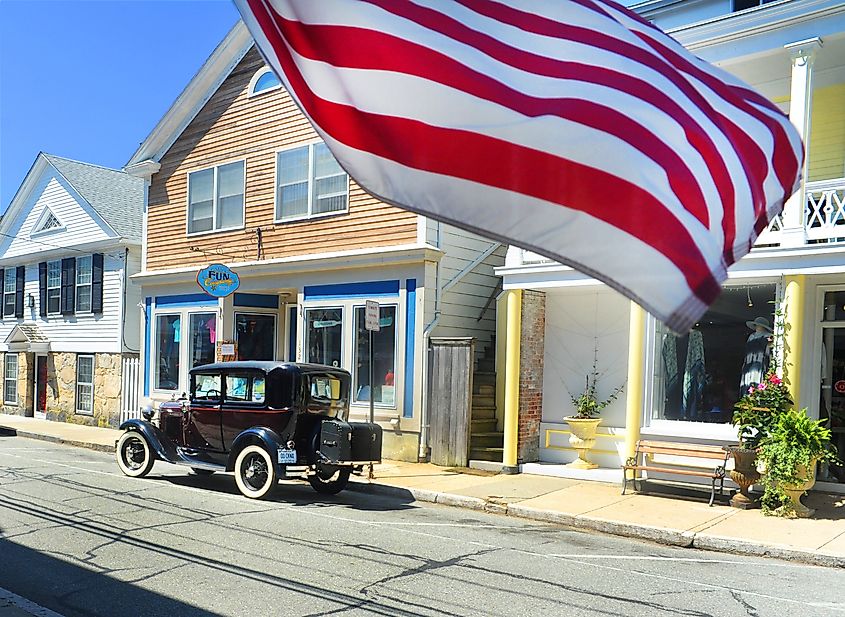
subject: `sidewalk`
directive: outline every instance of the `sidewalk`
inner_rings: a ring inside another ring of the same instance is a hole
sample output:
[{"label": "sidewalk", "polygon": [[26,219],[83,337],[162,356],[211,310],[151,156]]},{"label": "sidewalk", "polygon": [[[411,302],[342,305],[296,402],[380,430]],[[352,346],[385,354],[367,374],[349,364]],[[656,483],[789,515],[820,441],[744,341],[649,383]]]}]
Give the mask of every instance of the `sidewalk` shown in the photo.
[{"label": "sidewalk", "polygon": [[[795,560],[818,565],[845,567],[845,495],[810,494],[806,499],[807,505],[818,510],[812,519],[782,519],[762,516],[759,510],[742,511],[723,505],[707,506],[706,502],[661,495],[620,494],[620,487],[612,484],[525,474],[498,475],[470,470],[452,470],[426,464],[387,461],[375,467],[375,480],[357,479],[351,489],[386,494],[411,496],[416,500],[472,509],[618,535],[634,537],[679,546]],[[0,426],[16,431],[17,435],[111,452],[121,431],[74,425],[0,414]]]}]

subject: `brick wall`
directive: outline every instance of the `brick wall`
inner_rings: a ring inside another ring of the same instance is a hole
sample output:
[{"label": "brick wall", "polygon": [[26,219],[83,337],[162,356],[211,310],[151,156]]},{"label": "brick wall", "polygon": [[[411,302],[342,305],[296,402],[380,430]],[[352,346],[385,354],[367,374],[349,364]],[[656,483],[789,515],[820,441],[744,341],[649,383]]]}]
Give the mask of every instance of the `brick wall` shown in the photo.
[{"label": "brick wall", "polygon": [[538,461],[540,439],[540,424],[542,416],[543,396],[543,376],[545,333],[545,293],[524,289],[522,297],[522,317],[519,398],[518,463]]}]

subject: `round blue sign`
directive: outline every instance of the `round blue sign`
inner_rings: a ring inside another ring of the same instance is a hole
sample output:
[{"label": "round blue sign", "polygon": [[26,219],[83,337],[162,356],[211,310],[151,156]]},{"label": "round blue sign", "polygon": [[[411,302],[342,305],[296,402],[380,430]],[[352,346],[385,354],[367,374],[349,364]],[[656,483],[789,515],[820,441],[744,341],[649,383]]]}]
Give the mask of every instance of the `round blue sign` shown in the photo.
[{"label": "round blue sign", "polygon": [[197,282],[205,292],[214,297],[225,297],[231,294],[237,290],[239,286],[239,276],[227,266],[222,264],[211,264],[198,272],[197,278]]}]

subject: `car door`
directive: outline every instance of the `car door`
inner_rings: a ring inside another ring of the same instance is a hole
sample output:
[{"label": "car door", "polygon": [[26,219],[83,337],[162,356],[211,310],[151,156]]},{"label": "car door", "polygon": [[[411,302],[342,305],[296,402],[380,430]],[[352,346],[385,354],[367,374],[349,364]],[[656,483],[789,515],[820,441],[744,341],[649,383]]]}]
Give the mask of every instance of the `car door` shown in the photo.
[{"label": "car door", "polygon": [[265,398],[266,377],[263,372],[245,371],[229,371],[224,376],[224,398],[221,410],[223,442],[223,447],[227,452],[234,440],[243,431],[254,426],[267,426],[272,417],[273,413],[267,409]]},{"label": "car door", "polygon": [[193,449],[223,452],[223,442],[221,425],[222,377],[220,373],[199,373],[192,375],[190,404],[185,419],[185,445]]}]

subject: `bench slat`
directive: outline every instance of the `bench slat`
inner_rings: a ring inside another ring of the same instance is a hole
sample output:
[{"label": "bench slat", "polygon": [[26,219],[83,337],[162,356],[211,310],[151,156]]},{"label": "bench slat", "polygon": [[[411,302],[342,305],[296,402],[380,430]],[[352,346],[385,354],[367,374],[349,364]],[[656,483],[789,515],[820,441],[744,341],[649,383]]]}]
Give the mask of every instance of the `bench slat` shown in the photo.
[{"label": "bench slat", "polygon": [[670,449],[683,452],[707,454],[714,454],[723,457],[727,454],[721,446],[672,442],[661,442],[640,440],[637,444],[638,449],[642,450],[655,449]]},{"label": "bench slat", "polygon": [[642,448],[638,450],[640,454],[659,454],[686,457],[695,458],[700,458],[724,460],[727,457],[724,451],[718,452],[690,450],[684,450],[669,448]]},{"label": "bench slat", "polygon": [[627,466],[622,466],[627,470],[640,470],[653,471],[671,474],[687,475],[691,475],[705,477],[721,477],[714,471],[701,471],[685,470],[664,468],[660,467],[642,466],[638,465],[636,466]]}]

